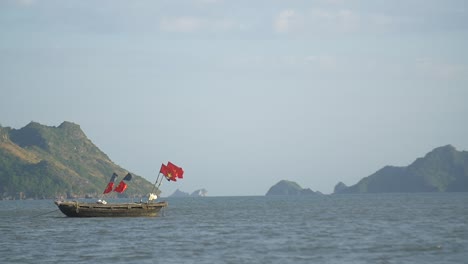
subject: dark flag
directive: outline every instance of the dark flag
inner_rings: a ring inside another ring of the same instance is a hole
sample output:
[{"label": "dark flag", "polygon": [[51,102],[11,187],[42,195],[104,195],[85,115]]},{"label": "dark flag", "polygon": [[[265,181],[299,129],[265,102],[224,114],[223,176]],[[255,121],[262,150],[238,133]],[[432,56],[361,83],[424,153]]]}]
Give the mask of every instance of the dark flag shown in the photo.
[{"label": "dark flag", "polygon": [[118,186],[114,189],[115,192],[122,193],[126,190],[128,186],[126,182],[124,181],[130,181],[132,178],[132,176],[129,172],[120,182]]},{"label": "dark flag", "polygon": [[122,179],[125,181],[130,181],[132,179],[132,175],[129,173]]},{"label": "dark flag", "polygon": [[114,172],[106,188],[103,193],[104,194],[106,194],[112,191],[112,188],[113,190],[115,179],[119,176],[115,173]]}]

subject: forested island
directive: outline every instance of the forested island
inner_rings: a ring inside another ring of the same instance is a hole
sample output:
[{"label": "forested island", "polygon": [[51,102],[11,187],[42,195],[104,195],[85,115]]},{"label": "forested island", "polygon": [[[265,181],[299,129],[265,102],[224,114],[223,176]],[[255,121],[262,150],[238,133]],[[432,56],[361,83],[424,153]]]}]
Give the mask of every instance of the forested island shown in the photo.
[{"label": "forested island", "polygon": [[[423,157],[416,159],[411,165],[402,167],[387,166],[379,170],[373,174],[362,179],[357,183],[351,186],[346,186],[343,182],[339,182],[334,189],[334,194],[365,193],[392,193],[399,192],[403,193],[422,192],[468,192],[468,151],[457,151],[452,145],[448,145],[436,148]],[[303,188],[295,182],[292,181],[282,180],[269,189],[266,195],[308,195],[320,193],[315,192],[308,188]]]},{"label": "forested island", "polygon": [[[128,171],[112,162],[110,158],[90,141],[78,125],[70,122],[63,122],[59,127],[42,125],[36,122],[32,122],[20,129],[15,129],[0,126],[0,199],[47,199],[61,197],[67,198],[88,197],[96,197],[102,193],[111,176],[115,172],[122,178]],[[126,192],[119,196],[135,196],[148,194],[152,188],[152,183],[141,177],[132,173],[134,177]]]},{"label": "forested island", "polygon": [[399,167],[393,166],[387,166],[379,170],[373,174],[360,180],[359,182],[349,187],[341,182],[335,186],[334,193],[338,194],[347,193],[379,193],[402,192],[468,192],[468,151],[457,151],[451,144],[433,149],[423,157],[416,159],[413,163],[408,166]]},{"label": "forested island", "polygon": [[309,188],[303,188],[297,183],[293,181],[283,180],[282,180],[270,188],[266,194],[266,196],[284,195],[293,196],[298,196],[313,195],[322,194],[319,192],[315,192],[313,191]]}]

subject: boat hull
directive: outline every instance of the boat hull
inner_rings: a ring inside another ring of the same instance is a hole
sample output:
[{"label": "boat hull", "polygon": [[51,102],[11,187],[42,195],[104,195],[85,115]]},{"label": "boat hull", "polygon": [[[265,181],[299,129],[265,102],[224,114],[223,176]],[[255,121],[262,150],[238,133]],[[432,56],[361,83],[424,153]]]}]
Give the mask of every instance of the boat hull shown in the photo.
[{"label": "boat hull", "polygon": [[69,217],[155,217],[159,215],[160,210],[168,205],[167,202],[145,203],[110,203],[106,204],[90,203],[83,203],[75,201],[56,201],[55,203],[63,214]]}]

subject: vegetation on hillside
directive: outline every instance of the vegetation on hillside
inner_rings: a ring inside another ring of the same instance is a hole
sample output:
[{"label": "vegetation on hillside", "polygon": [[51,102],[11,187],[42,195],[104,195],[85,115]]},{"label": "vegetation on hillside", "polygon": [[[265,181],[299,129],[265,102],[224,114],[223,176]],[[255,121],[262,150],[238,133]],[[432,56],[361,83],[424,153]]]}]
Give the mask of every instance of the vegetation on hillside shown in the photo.
[{"label": "vegetation on hillside", "polygon": [[451,145],[441,147],[437,148],[427,154],[425,157],[419,158],[407,167],[402,167],[386,166],[370,176],[364,178],[354,185],[349,187],[341,188],[335,188],[335,193],[369,193],[392,192],[464,192],[468,191],[468,152],[464,151],[458,151]]},{"label": "vegetation on hillside", "polygon": [[[70,122],[64,122],[58,127],[45,126],[35,122],[31,122],[26,126],[18,130],[0,126],[0,199],[27,198],[39,199],[61,197],[83,197],[87,196],[96,197],[101,194],[113,172],[123,177],[128,171],[113,163],[108,156],[93,144],[86,136],[78,125]],[[152,184],[141,177],[134,175],[133,179],[123,196],[145,195],[151,190]],[[117,181],[122,180],[118,177]]]}]

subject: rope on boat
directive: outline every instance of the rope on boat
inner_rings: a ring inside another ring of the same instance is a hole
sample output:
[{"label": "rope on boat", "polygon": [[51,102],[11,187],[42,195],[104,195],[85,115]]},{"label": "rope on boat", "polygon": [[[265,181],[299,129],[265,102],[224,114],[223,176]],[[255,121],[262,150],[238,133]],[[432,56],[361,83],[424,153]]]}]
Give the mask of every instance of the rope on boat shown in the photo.
[{"label": "rope on boat", "polygon": [[43,213],[36,215],[30,217],[33,218],[44,215],[52,213],[57,211],[60,209],[56,209],[54,210],[49,212]]}]

